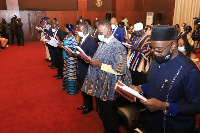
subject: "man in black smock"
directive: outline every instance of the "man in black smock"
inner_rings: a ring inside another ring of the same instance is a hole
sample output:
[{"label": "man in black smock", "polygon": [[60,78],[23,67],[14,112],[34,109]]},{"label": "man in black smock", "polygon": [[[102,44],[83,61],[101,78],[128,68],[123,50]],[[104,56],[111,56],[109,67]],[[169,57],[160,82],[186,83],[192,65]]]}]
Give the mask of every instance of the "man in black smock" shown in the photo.
[{"label": "man in black smock", "polygon": [[133,86],[131,87],[141,93],[146,94],[148,100],[145,102],[140,100],[146,107],[148,111],[147,124],[147,133],[194,133],[195,127],[195,114],[200,113],[200,90],[199,86],[200,72],[194,63],[187,57],[178,51],[177,47],[178,47],[176,40],[177,38],[177,32],[175,27],[167,26],[154,26],[152,29],[152,38],[151,36],[152,44],[152,50],[154,57],[152,63],[148,72],[148,79],[146,84],[139,86]]}]

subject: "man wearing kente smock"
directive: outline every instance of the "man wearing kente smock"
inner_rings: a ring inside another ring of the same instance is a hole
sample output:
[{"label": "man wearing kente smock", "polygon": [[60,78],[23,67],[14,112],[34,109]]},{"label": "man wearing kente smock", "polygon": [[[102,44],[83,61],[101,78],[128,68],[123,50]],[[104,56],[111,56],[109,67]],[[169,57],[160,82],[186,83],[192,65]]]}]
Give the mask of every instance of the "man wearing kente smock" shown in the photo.
[{"label": "man wearing kente smock", "polygon": [[117,39],[112,35],[111,26],[109,21],[104,20],[104,21],[99,22],[97,29],[98,33],[98,39],[102,42],[99,46],[93,58],[90,62],[91,65],[89,66],[88,73],[86,77],[85,81],[82,87],[82,91],[92,96],[96,96],[99,106],[99,115],[103,123],[105,131],[105,133],[118,133],[119,131],[118,115],[117,111],[115,95],[115,85],[118,80],[122,80],[123,84],[130,85],[131,83],[131,78],[130,73],[127,67],[126,60],[127,53],[125,49]]}]

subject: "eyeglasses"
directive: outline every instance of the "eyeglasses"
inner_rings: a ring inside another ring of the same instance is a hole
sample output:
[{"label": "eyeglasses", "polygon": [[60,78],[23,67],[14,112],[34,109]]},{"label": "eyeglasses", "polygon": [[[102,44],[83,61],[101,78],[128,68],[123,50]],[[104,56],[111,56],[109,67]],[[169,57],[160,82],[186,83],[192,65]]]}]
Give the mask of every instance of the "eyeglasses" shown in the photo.
[{"label": "eyeglasses", "polygon": [[170,44],[165,47],[165,48],[161,50],[156,50],[153,46],[151,50],[153,52],[155,52],[160,55],[161,55],[163,51],[167,49],[169,46],[173,44],[173,42],[170,43]]}]

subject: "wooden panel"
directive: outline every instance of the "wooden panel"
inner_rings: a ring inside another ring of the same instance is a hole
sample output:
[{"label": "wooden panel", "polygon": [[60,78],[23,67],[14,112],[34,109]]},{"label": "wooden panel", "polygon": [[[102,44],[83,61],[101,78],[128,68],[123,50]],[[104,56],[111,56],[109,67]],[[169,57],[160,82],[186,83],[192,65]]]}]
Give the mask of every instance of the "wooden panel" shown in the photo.
[{"label": "wooden panel", "polygon": [[103,11],[101,12],[88,11],[87,14],[87,18],[85,19],[90,19],[91,21],[92,26],[95,26],[93,25],[96,17],[98,17],[100,21],[103,20],[107,19],[106,18],[106,13],[111,13],[111,14],[113,13],[108,11],[108,12],[105,11],[104,13]]},{"label": "wooden panel", "polygon": [[134,11],[134,0],[116,0],[116,11]]},{"label": "wooden panel", "polygon": [[6,1],[7,0],[0,0],[0,10],[7,10]]},{"label": "wooden panel", "polygon": [[151,3],[152,7],[152,11],[155,11],[160,12],[158,11],[162,12],[160,11],[166,11],[168,6],[168,0],[152,0],[152,5]]},{"label": "wooden panel", "polygon": [[122,20],[122,16],[126,17],[131,25],[135,24],[137,22],[145,22],[146,18],[146,11],[149,10],[150,10],[147,4],[152,3],[148,1],[151,1],[149,0],[125,0],[127,1],[116,0],[116,8],[117,6],[116,10],[116,14],[118,22],[121,22]]},{"label": "wooden panel", "polygon": [[[134,24],[138,22],[143,22],[145,26],[146,18],[146,12],[154,11],[155,14],[158,13],[157,9],[152,9],[152,0],[124,0],[126,1],[120,0],[115,0],[116,4],[116,8],[113,8],[112,11],[87,11],[87,4],[88,0],[78,0],[78,12],[74,11],[48,11],[47,10],[46,15],[52,19],[55,17],[57,18],[60,24],[62,30],[65,25],[68,22],[73,24],[74,25],[81,15],[84,19],[90,19],[91,21],[92,27],[94,21],[96,17],[99,17],[99,20],[104,20],[106,15],[104,14],[109,13],[110,13],[117,18],[120,23],[121,21],[123,16],[127,18],[128,18],[130,24]],[[171,26],[173,19],[173,14],[175,2],[175,0],[164,0],[167,1],[167,5],[171,5],[169,6],[165,6],[167,7],[166,11],[158,11],[163,14],[162,18],[162,21],[156,21],[156,15],[154,15],[154,24],[170,24]],[[140,9],[138,8],[143,7]]]},{"label": "wooden panel", "polygon": [[[154,8],[153,7],[156,5],[152,6],[152,8],[151,10],[154,12],[154,25],[159,24],[166,25],[170,24],[168,25],[172,25],[173,23],[174,10],[175,6],[175,0],[163,0],[163,4],[164,3],[166,4],[164,9],[160,9],[160,7]],[[156,18],[156,14],[158,13],[162,13],[162,19],[161,21],[157,21]]]},{"label": "wooden panel", "polygon": [[50,18],[50,19],[57,18],[58,22],[59,22],[60,26],[61,29],[65,29],[64,28],[67,23],[70,23],[75,26],[77,19],[77,11],[46,11],[46,16]]},{"label": "wooden panel", "polygon": [[[145,25],[146,19],[146,12],[154,12],[154,24],[168,24],[172,25],[173,21],[174,9],[175,4],[175,0],[126,0],[124,1],[120,0],[116,0],[116,16],[119,22],[120,21],[122,20],[122,16],[126,17],[128,19],[129,23],[133,25],[134,24],[137,22],[144,22],[144,26]],[[162,13],[162,21],[156,21],[156,13]]]},{"label": "wooden panel", "polygon": [[113,13],[110,11],[87,11],[87,0],[78,0],[78,12],[74,11],[46,11],[46,16],[52,19],[56,17],[58,20],[58,21],[60,24],[61,29],[63,29],[66,23],[70,23],[74,25],[75,25],[77,20],[82,16],[83,19],[90,19],[92,27],[93,27],[93,23],[96,17],[100,18],[98,19],[100,20],[104,20],[106,15],[106,13]]},{"label": "wooden panel", "polygon": [[123,21],[122,20],[122,16],[126,17],[128,20],[128,24],[129,22],[132,26],[133,25],[138,22],[143,22],[145,25],[146,19],[146,13],[137,11],[133,12],[134,11],[116,11],[118,23],[119,22]]},{"label": "wooden panel", "polygon": [[19,9],[22,10],[37,10],[54,11],[58,10],[56,11],[77,11],[78,9],[78,0],[55,0],[57,1],[51,0],[32,0],[31,2],[28,0],[18,0],[19,5]]},{"label": "wooden panel", "polygon": [[98,17],[100,21],[101,20],[105,20],[106,13],[113,13],[111,12],[105,12],[89,11],[84,14],[86,15],[83,15],[79,13],[79,18],[78,16],[78,12],[74,11],[46,11],[46,16],[50,18],[51,19],[55,18],[55,16],[60,24],[61,29],[64,29],[64,27],[66,23],[70,23],[74,25],[75,25],[77,20],[78,20],[81,15],[82,15],[83,19],[90,19],[92,25],[93,27],[93,23],[96,17]]},{"label": "wooden panel", "polygon": [[134,0],[134,11],[143,11],[144,9],[144,1],[142,0]]},{"label": "wooden panel", "polygon": [[87,18],[87,0],[78,0],[78,18],[76,19],[80,18],[81,15],[83,18]]},{"label": "wooden panel", "polygon": [[112,11],[112,0],[87,0],[87,11]]}]

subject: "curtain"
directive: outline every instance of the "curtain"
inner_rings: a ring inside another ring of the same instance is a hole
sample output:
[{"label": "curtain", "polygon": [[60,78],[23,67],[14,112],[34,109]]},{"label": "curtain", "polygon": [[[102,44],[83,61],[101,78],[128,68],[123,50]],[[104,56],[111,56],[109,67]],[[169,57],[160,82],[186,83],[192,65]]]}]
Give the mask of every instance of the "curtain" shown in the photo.
[{"label": "curtain", "polygon": [[19,11],[18,0],[6,0],[7,9],[4,13],[4,17],[8,23],[9,21],[10,23],[10,19],[15,15],[18,17],[20,17]]},{"label": "curtain", "polygon": [[174,12],[173,25],[178,24],[179,24],[181,27],[183,23],[187,23],[185,24],[192,26],[193,28],[194,24],[194,19],[192,18],[197,17],[199,18],[200,16],[200,0],[175,0],[175,7]]}]

